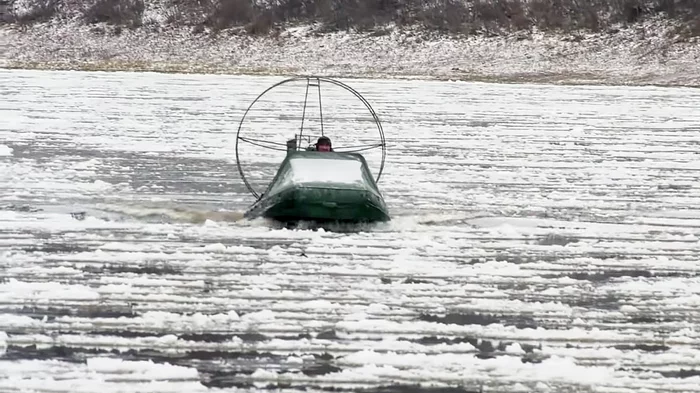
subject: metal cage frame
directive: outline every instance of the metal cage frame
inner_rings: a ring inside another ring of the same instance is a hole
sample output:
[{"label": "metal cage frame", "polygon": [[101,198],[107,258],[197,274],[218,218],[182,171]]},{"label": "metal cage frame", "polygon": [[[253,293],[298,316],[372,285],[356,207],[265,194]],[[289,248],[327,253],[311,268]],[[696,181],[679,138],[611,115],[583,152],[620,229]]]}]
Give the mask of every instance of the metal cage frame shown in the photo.
[{"label": "metal cage frame", "polygon": [[[378,183],[383,172],[386,158],[386,140],[381,122],[377,114],[370,104],[361,94],[351,87],[344,83],[334,79],[326,77],[312,76],[298,76],[285,79],[269,87],[257,96],[253,102],[247,108],[240,121],[236,135],[236,143],[235,147],[236,163],[239,173],[246,187],[253,196],[258,200],[262,197],[251,185],[246,177],[241,164],[239,152],[239,141],[250,143],[268,149],[288,151],[289,146],[284,143],[272,142],[247,138],[241,136],[241,131],[247,115],[256,103],[266,94],[275,88],[285,84],[306,80],[306,90],[299,134],[295,134],[295,141],[300,141],[303,136],[304,121],[306,114],[306,109],[308,98],[309,87],[318,87],[319,106],[321,129],[321,135],[324,136],[323,127],[323,115],[321,97],[321,82],[328,83],[342,88],[351,93],[362,102],[370,113],[377,127],[380,139],[380,144],[371,145],[353,146],[353,148],[363,147],[352,152],[356,152],[381,147],[382,155],[380,167],[374,182]],[[295,143],[295,149],[299,150],[299,143]],[[282,148],[276,146],[286,146]]]}]

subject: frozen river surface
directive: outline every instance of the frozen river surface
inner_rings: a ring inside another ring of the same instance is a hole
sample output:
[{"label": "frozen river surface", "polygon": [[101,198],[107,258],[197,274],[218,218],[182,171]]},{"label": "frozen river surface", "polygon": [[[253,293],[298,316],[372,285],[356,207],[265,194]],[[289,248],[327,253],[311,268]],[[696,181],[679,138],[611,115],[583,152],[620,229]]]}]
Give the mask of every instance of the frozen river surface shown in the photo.
[{"label": "frozen river surface", "polygon": [[[379,183],[394,220],[352,232],[281,229],[267,222],[236,220],[252,201],[235,166],[235,134],[242,112],[257,95],[280,78],[100,73],[0,71],[0,392],[189,392],[244,389],[479,392],[700,392],[700,106],[700,91],[687,89],[529,86],[438,82],[349,80],[381,116],[388,143],[387,165]],[[371,139],[371,125],[351,100],[337,92],[324,97],[324,121],[337,147]],[[247,136],[282,142],[295,133],[278,125],[300,117],[299,95],[289,90],[251,114]],[[242,155],[250,182],[258,188],[266,183],[283,153],[244,146]],[[376,172],[378,152],[370,151],[367,158]]]}]

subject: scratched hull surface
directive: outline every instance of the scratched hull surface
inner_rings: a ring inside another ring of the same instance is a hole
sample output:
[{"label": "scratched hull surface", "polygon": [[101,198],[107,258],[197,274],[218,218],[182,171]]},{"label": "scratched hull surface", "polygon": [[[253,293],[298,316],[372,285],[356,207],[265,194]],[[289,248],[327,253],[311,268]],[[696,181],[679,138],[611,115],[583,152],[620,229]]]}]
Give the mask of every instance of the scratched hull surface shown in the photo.
[{"label": "scratched hull surface", "polygon": [[[700,268],[700,112],[700,92],[688,89],[529,86],[406,81],[348,81],[371,102],[384,122],[389,154],[380,185],[393,221],[341,231],[283,229],[263,220],[239,220],[252,201],[236,172],[233,144],[239,115],[261,90],[282,78],[4,71],[0,73],[0,319],[0,391],[131,391],[156,392],[278,389],[392,391],[385,386],[421,384],[423,392],[450,385],[465,391],[546,391],[657,392],[700,391],[699,311]],[[251,133],[283,141],[290,136],[276,124],[299,116],[298,95],[283,93],[272,111],[253,112]],[[253,185],[262,188],[281,162],[277,154],[249,149],[247,159]],[[348,114],[353,104],[331,94],[328,112],[340,129],[368,125],[366,117]],[[341,136],[336,143],[351,143],[372,137],[369,127],[365,134]],[[368,153],[368,163],[376,166],[379,156]]]}]

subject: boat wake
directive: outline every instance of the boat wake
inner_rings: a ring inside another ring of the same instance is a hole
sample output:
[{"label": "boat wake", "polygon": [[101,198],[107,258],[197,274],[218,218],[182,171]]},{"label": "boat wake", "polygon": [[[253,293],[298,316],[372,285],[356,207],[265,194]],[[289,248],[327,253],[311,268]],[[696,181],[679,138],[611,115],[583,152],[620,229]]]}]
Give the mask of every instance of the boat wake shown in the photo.
[{"label": "boat wake", "polygon": [[126,216],[134,219],[152,222],[183,223],[200,224],[210,221],[234,223],[244,220],[243,212],[235,211],[212,210],[201,208],[185,206],[168,206],[161,203],[157,206],[150,206],[142,204],[122,205],[100,205],[96,206],[97,209],[104,212]]},{"label": "boat wake", "polygon": [[384,222],[355,223],[335,222],[321,222],[302,220],[291,223],[280,222],[270,219],[262,218],[248,219],[244,217],[244,211],[233,211],[211,208],[193,206],[175,205],[160,202],[154,205],[141,203],[123,204],[99,204],[94,206],[95,212],[89,212],[88,215],[100,215],[98,212],[112,216],[111,219],[129,219],[153,223],[193,224],[198,225],[210,221],[231,224],[238,226],[263,226],[274,229],[323,231],[341,233],[377,232],[411,232],[430,231],[437,226],[469,225],[472,220],[494,217],[480,212],[455,212],[412,214],[397,214],[390,221]]}]

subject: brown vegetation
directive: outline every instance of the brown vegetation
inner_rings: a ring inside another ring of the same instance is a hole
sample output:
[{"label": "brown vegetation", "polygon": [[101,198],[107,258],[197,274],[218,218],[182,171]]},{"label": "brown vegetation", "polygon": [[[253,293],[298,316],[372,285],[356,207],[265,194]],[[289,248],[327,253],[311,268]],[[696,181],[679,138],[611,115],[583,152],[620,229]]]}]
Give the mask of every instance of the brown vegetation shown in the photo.
[{"label": "brown vegetation", "polygon": [[[601,31],[620,24],[632,24],[653,16],[661,16],[684,23],[679,31],[687,36],[700,36],[700,1],[696,0],[271,0],[267,1],[239,0],[166,0],[165,9],[168,24],[195,26],[200,29],[208,27],[216,31],[233,27],[240,27],[250,34],[265,34],[275,27],[287,23],[315,22],[324,26],[327,31],[353,29],[363,31],[380,28],[390,23],[400,26],[421,26],[429,30],[451,33],[496,35],[504,33],[536,29],[554,31],[572,31],[576,30]],[[137,27],[142,24],[145,5],[143,0],[94,0],[81,11],[86,23],[104,22],[127,27]],[[15,18],[13,22],[22,23],[44,20],[59,12],[65,0],[32,0],[35,4],[31,11]]]},{"label": "brown vegetation", "polygon": [[87,6],[83,11],[83,16],[87,24],[104,22],[120,26],[133,27],[141,26],[145,7],[144,0],[97,0]]}]

